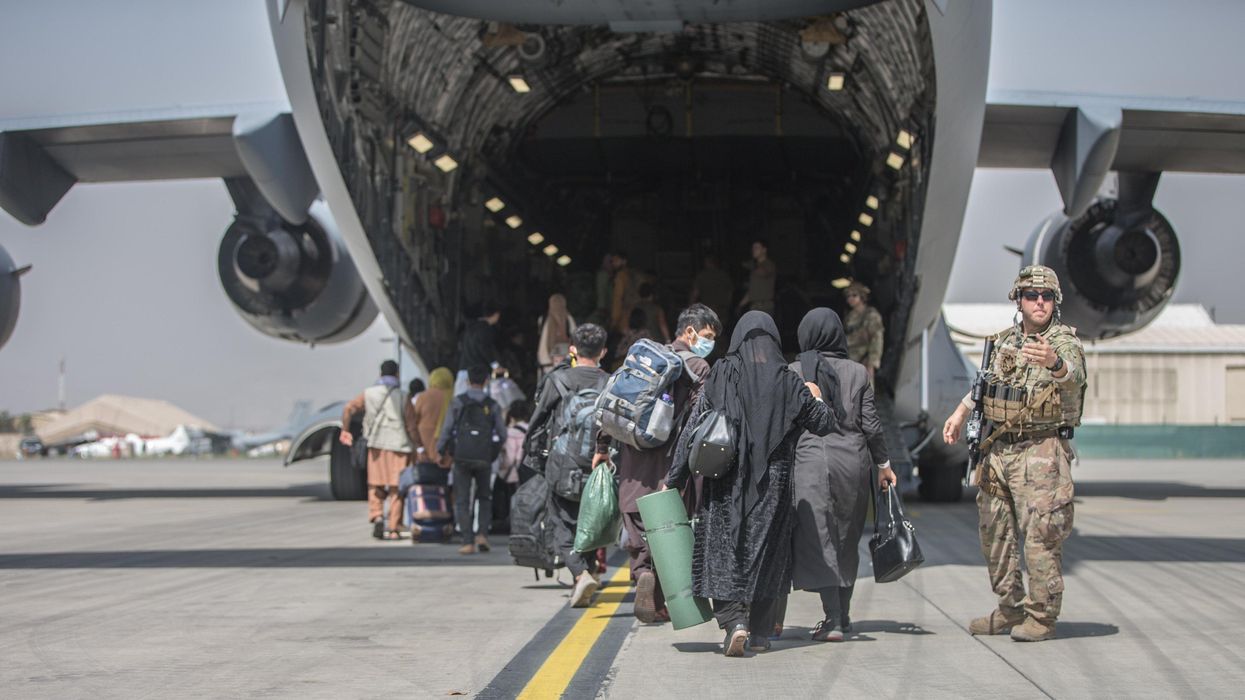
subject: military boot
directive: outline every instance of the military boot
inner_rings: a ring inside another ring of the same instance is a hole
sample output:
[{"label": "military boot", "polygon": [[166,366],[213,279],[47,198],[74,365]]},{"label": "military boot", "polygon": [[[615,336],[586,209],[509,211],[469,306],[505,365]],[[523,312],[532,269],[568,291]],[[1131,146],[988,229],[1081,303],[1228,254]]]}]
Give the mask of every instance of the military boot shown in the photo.
[{"label": "military boot", "polygon": [[996,608],[987,616],[974,619],[970,622],[969,629],[971,635],[997,635],[1006,634],[1014,627],[1025,621],[1025,615],[1021,609],[1008,614]]},{"label": "military boot", "polygon": [[1015,627],[1011,631],[1011,637],[1013,641],[1024,642],[1034,642],[1052,639],[1056,636],[1056,626],[1054,621],[1042,622],[1032,617],[1028,617],[1023,624]]}]

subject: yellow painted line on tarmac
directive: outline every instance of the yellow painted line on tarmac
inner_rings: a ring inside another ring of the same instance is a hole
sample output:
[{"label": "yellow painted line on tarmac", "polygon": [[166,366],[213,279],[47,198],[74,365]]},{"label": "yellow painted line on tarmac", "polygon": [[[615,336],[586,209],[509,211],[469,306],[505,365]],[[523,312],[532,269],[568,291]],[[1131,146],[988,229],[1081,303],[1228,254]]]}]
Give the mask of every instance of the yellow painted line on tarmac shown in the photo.
[{"label": "yellow painted line on tarmac", "polygon": [[604,582],[594,606],[584,609],[584,613],[542,665],[517,697],[521,700],[541,700],[560,697],[565,690],[624,599],[629,588],[630,570],[628,566],[620,566],[610,579]]}]

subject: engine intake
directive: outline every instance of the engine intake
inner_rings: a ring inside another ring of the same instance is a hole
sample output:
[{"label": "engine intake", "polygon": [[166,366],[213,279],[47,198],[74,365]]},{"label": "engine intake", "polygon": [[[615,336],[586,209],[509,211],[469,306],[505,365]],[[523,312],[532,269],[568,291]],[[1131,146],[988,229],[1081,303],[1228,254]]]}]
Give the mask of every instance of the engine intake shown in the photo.
[{"label": "engine intake", "polygon": [[377,316],[377,309],[367,292],[324,204],[316,201],[305,224],[291,224],[277,217],[238,216],[226,232],[218,252],[218,272],[226,294],[244,320],[259,331],[273,337],[312,344],[341,342],[361,334]]},{"label": "engine intake", "polygon": [[1082,339],[1100,339],[1118,336],[1140,329],[1153,320],[1171,298],[1180,269],[1180,251],[1177,236],[1170,223],[1161,213],[1148,206],[1127,210],[1115,199],[1099,199],[1080,217],[1070,220],[1062,213],[1053,214],[1042,223],[1030,238],[1025,251],[1025,264],[1045,264],[1059,275],[1064,299],[1061,309],[1063,322],[1076,327]]}]

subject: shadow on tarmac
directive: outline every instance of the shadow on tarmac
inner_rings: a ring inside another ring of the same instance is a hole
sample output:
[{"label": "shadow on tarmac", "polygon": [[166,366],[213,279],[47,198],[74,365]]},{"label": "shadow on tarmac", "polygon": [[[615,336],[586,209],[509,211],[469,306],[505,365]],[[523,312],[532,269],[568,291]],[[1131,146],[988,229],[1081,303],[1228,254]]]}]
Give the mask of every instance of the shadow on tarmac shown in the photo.
[{"label": "shadow on tarmac", "polygon": [[466,557],[458,555],[455,547],[433,544],[415,546],[396,544],[392,547],[353,547],[238,549],[102,551],[56,552],[0,554],[0,570],[51,569],[164,569],[187,568],[313,568],[446,566],[467,567],[485,566],[514,567],[509,557],[478,556]]},{"label": "shadow on tarmac", "polygon": [[1112,636],[1119,633],[1119,628],[1115,625],[1103,623],[1087,622],[1067,622],[1059,621],[1057,624],[1056,639],[1086,638]]},{"label": "shadow on tarmac", "polygon": [[327,482],[311,482],[279,488],[101,488],[75,484],[18,484],[0,485],[0,499],[62,499],[103,501],[133,499],[232,498],[303,498],[309,501],[333,501]]}]

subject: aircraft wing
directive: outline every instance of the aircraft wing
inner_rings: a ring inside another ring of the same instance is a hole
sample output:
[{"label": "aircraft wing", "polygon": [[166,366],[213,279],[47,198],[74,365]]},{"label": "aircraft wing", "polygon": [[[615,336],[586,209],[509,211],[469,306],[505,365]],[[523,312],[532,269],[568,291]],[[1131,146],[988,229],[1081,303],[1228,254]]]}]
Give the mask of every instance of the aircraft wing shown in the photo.
[{"label": "aircraft wing", "polygon": [[1090,203],[1106,173],[1111,170],[1156,173],[1168,171],[1245,174],[1245,103],[1021,91],[990,91],[977,166],[991,168],[1050,168],[1054,173],[1069,216],[1078,215]]},{"label": "aircraft wing", "polygon": [[302,221],[311,198],[318,192],[295,132],[287,103],[250,103],[33,119],[0,120],[0,206],[26,225],[39,224],[74,183],[251,176],[262,191],[266,182],[278,179],[297,182],[297,200],[289,203],[288,213],[280,195],[268,197],[276,208],[291,221]]}]

